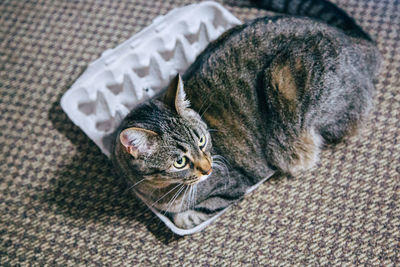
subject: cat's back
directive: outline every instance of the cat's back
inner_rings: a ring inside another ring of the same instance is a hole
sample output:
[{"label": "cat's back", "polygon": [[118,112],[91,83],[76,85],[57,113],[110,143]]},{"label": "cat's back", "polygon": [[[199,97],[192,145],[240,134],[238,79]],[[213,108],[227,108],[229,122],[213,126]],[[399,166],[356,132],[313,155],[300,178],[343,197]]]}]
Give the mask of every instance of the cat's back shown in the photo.
[{"label": "cat's back", "polygon": [[[379,55],[376,48],[372,43],[362,39],[351,38],[339,30],[323,23],[307,18],[287,16],[260,18],[230,30],[208,46],[199,56],[184,75],[185,89],[194,109],[201,113],[216,113],[214,118],[227,118],[239,113],[245,118],[250,114],[255,115],[259,109],[259,100],[260,94],[257,90],[265,80],[265,72],[279,56],[285,61],[288,57],[297,58],[294,62],[282,62],[282,64],[288,64],[288,68],[295,69],[295,65],[302,60],[307,72],[315,72],[319,70],[314,65],[323,65],[324,69],[340,70],[354,67],[347,65],[357,63],[358,71],[372,75],[376,70]],[[324,73],[328,76],[332,73]],[[235,125],[225,125],[229,127]]]},{"label": "cat's back", "polygon": [[[340,92],[352,87],[339,85],[350,76],[356,82],[371,78],[376,70],[378,54],[374,44],[367,40],[349,36],[335,28],[312,19],[289,16],[260,18],[235,28],[227,32],[207,48],[183,76],[186,91],[194,109],[199,112],[210,127],[219,130],[213,137],[224,155],[228,155],[240,165],[249,170],[262,165],[265,158],[264,149],[268,144],[271,128],[300,121],[308,124],[308,118],[312,118],[331,109],[322,104],[330,99],[337,101],[339,96],[344,96],[348,92]],[[279,91],[283,98],[277,97],[275,91]],[[279,110],[282,114],[278,114],[268,108]],[[369,81],[368,88],[374,88]],[[239,155],[248,155],[245,159]],[[287,105],[283,102],[293,102]],[[298,126],[292,124],[293,129]],[[285,136],[290,133],[281,134]]]},{"label": "cat's back", "polygon": [[265,71],[277,57],[293,57],[303,58],[309,66],[306,72],[314,72],[312,65],[323,65],[325,69],[355,69],[365,75],[375,76],[379,67],[380,55],[374,43],[362,38],[350,37],[340,30],[336,28],[309,18],[290,16],[278,16],[261,18],[234,28],[224,34],[218,39],[209,45],[199,56],[183,76],[187,93],[195,108],[200,109],[204,102],[219,104],[228,101],[227,105],[237,101],[239,106],[254,103],[257,92],[251,89],[257,88]]},{"label": "cat's back", "polygon": [[366,54],[371,54],[378,56],[376,45],[372,42],[363,38],[351,37],[339,29],[321,22],[305,17],[285,16],[259,18],[234,28],[228,31],[215,41],[210,44],[198,57],[185,74],[185,80],[206,69],[212,67],[214,70],[220,66],[224,66],[230,69],[235,66],[232,63],[239,67],[243,67],[254,59],[262,64],[261,56],[274,57],[281,49],[291,49],[291,45],[296,46],[298,41],[313,44],[322,40],[329,40],[329,46],[339,49],[359,47],[363,48],[367,47],[369,48],[358,53],[361,55]]}]

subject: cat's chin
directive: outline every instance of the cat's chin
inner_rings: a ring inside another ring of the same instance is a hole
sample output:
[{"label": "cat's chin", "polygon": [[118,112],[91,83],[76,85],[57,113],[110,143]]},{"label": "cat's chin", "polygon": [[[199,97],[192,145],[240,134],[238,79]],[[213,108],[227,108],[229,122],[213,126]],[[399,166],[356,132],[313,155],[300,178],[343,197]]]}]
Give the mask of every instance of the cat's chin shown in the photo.
[{"label": "cat's chin", "polygon": [[202,176],[197,183],[199,183],[206,180],[212,173],[212,170],[209,174],[205,175]]}]

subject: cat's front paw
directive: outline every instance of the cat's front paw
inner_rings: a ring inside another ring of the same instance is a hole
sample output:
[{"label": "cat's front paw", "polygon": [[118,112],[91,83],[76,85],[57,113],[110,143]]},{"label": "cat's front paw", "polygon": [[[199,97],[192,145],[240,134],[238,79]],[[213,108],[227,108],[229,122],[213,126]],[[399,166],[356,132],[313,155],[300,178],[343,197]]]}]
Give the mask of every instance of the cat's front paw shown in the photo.
[{"label": "cat's front paw", "polygon": [[210,216],[204,213],[193,210],[188,210],[183,212],[174,214],[173,219],[175,225],[180,228],[185,229],[191,229],[195,227],[210,218]]}]

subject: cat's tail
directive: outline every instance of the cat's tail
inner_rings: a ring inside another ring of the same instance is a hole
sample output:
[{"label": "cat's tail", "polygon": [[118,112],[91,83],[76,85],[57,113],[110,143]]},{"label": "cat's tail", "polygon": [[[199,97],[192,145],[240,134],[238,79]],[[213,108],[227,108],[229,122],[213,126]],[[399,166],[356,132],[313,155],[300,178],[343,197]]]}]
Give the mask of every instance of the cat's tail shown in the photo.
[{"label": "cat's tail", "polygon": [[250,1],[258,7],[275,12],[298,16],[306,16],[326,23],[342,30],[348,35],[352,37],[361,38],[371,42],[374,42],[369,35],[344,11],[331,2],[324,0],[252,0]]}]

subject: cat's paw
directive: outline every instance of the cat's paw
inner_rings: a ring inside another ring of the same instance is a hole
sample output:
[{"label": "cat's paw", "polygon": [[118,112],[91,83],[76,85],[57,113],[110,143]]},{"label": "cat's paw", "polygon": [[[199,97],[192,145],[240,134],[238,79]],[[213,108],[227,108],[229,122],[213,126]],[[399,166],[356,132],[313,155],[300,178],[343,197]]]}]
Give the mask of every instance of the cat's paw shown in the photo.
[{"label": "cat's paw", "polygon": [[188,210],[186,211],[174,214],[173,219],[175,225],[180,228],[185,229],[190,229],[195,227],[210,218],[210,216],[204,213],[193,210]]},{"label": "cat's paw", "polygon": [[319,160],[320,148],[322,145],[322,139],[320,135],[316,134],[314,130],[312,130],[307,133],[303,133],[300,137],[299,141],[295,142],[294,148],[297,153],[296,158],[294,161],[295,163],[291,172],[296,174],[303,171],[311,168],[316,165]]},{"label": "cat's paw", "polygon": [[279,166],[283,172],[287,173],[294,176],[302,172],[311,168],[316,165],[319,160],[320,149],[322,145],[322,139],[320,135],[311,130],[312,131],[305,132],[300,135],[298,139],[294,141],[291,145],[291,153],[288,160],[284,158],[279,162]]}]

